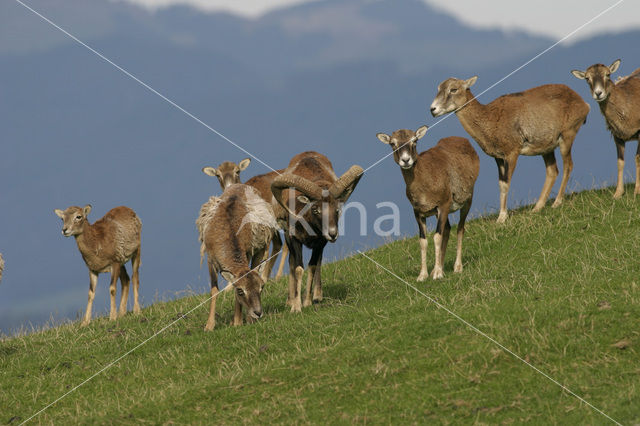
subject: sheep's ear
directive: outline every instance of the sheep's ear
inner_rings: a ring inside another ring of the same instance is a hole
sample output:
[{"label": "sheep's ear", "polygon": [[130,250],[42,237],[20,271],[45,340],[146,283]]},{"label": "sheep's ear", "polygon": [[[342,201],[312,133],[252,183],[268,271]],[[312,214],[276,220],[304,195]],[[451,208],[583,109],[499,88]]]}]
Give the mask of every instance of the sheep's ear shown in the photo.
[{"label": "sheep's ear", "polygon": [[246,158],[240,162],[238,166],[240,170],[241,171],[245,170],[249,165],[251,161],[251,159],[250,158]]},{"label": "sheep's ear", "polygon": [[379,133],[375,136],[382,142],[386,144],[389,144],[390,142],[390,136],[384,133]]},{"label": "sheep's ear", "polygon": [[88,204],[84,206],[83,211],[85,217],[87,217],[90,212],[92,208],[93,207],[89,204]]},{"label": "sheep's ear", "polygon": [[613,73],[617,71],[621,62],[621,59],[618,59],[612,63],[609,67],[610,72]]},{"label": "sheep's ear", "polygon": [[63,211],[59,209],[55,209],[54,212],[56,215],[62,219],[64,218],[64,211]]},{"label": "sheep's ear", "polygon": [[215,168],[207,166],[202,169],[202,171],[206,174],[210,176],[215,177],[217,176],[217,171]]},{"label": "sheep's ear", "polygon": [[268,261],[262,261],[264,262],[260,263],[256,270],[256,271],[260,277],[262,277],[267,265]]},{"label": "sheep's ear", "polygon": [[585,79],[585,72],[583,71],[576,70],[572,70],[571,72],[573,76],[574,76],[579,79]]},{"label": "sheep's ear", "polygon": [[306,204],[310,203],[310,199],[306,196],[302,195],[299,195],[297,198],[298,201],[304,204]]},{"label": "sheep's ear", "polygon": [[423,125],[415,131],[415,135],[418,140],[422,138],[425,135],[428,128],[428,126],[424,125]]},{"label": "sheep's ear", "polygon": [[222,271],[221,274],[224,279],[230,284],[233,284],[235,280],[235,276],[231,273],[227,271]]},{"label": "sheep's ear", "polygon": [[475,84],[478,78],[478,76],[473,76],[464,82],[466,88],[469,88]]}]

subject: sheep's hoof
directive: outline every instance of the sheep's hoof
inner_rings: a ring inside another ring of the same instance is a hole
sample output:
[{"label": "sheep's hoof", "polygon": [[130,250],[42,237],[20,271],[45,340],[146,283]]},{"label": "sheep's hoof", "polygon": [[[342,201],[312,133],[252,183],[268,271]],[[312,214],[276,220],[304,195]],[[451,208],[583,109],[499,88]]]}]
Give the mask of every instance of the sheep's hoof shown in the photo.
[{"label": "sheep's hoof", "polygon": [[505,223],[508,217],[508,216],[507,212],[500,212],[499,217],[498,215],[497,223],[501,224]]},{"label": "sheep's hoof", "polygon": [[212,331],[214,328],[215,324],[206,324],[204,328],[204,331]]},{"label": "sheep's hoof", "polygon": [[563,202],[564,201],[556,199],[552,205],[552,208],[557,208],[561,206]]},{"label": "sheep's hoof", "polygon": [[456,263],[454,266],[454,271],[455,273],[459,273],[463,271],[463,267],[462,263]]},{"label": "sheep's hoof", "polygon": [[443,278],[444,276],[442,269],[434,269],[432,275],[432,277],[434,280]]},{"label": "sheep's hoof", "polygon": [[428,271],[424,270],[426,271],[422,271],[417,278],[417,281],[420,282],[424,281],[425,279],[429,277],[429,275]]},{"label": "sheep's hoof", "polygon": [[541,204],[536,204],[532,210],[533,213],[541,211],[544,206],[544,204],[540,205]]},{"label": "sheep's hoof", "polygon": [[304,299],[306,300],[304,301],[302,306],[304,307],[308,307],[312,305],[312,304],[311,300],[307,298],[308,299]]},{"label": "sheep's hoof", "polygon": [[623,196],[624,192],[624,190],[618,191],[617,189],[613,196],[614,199],[619,199]]},{"label": "sheep's hoof", "polygon": [[81,327],[85,327],[89,325],[90,321],[88,320],[83,320],[80,325]]}]

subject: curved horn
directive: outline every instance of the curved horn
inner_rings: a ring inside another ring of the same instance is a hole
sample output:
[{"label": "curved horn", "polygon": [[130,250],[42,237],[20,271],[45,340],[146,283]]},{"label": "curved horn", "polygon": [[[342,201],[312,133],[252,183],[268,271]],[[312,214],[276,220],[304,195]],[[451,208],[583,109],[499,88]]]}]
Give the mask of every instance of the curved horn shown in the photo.
[{"label": "curved horn", "polygon": [[271,190],[275,198],[292,216],[298,216],[289,209],[288,203],[281,199],[282,197],[282,191],[285,189],[293,188],[298,190],[307,196],[314,200],[318,200],[322,199],[322,190],[318,185],[303,177],[289,173],[283,174],[274,179],[271,185]]},{"label": "curved horn", "polygon": [[333,184],[329,189],[330,194],[332,197],[346,201],[353,191],[365,171],[358,165],[354,165],[338,179]]}]

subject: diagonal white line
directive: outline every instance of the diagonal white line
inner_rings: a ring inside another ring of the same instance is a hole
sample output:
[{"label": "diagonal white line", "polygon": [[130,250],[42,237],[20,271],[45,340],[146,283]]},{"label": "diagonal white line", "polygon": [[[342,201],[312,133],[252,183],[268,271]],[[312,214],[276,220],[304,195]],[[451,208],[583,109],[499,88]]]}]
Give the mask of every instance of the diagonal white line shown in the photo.
[{"label": "diagonal white line", "polygon": [[[25,424],[64,398],[102,373],[116,364],[121,360],[153,339],[203,305],[233,287],[233,283],[228,283],[228,285],[221,291],[215,295],[209,297],[172,322],[165,326],[157,332],[117,358],[83,381],[52,402],[47,405],[19,424],[21,425]],[[263,263],[267,262],[274,257],[279,255],[282,251],[279,251],[269,257],[270,258],[265,259],[247,273],[236,279],[234,283],[241,279],[252,271],[260,267]]]},{"label": "diagonal white line", "polygon": [[271,170],[277,172],[277,170],[273,168],[256,156],[228,138],[223,134],[209,125],[193,114],[134,75],[114,62],[98,51],[88,45],[55,23],[20,0],[14,0],[18,3],[54,27],[79,44],[87,49],[118,70],[138,83],[142,86],[156,95],[183,113],[197,122],[229,143]]},{"label": "diagonal white line", "polygon": [[[461,106],[458,110],[464,107],[469,103],[483,95],[507,79],[545,54],[561,43],[568,39],[587,26],[625,1],[626,0],[618,0],[617,2],[602,11],[592,18],[569,33],[565,36],[530,59],[512,71],[467,102]],[[377,165],[392,154],[398,149],[402,148],[405,144],[402,145],[373,163],[362,172],[364,173]],[[446,115],[428,127],[433,128],[456,113],[455,111]]]},{"label": "diagonal white line", "polygon": [[549,380],[555,384],[611,421],[616,424],[622,426],[619,422],[615,420],[605,413],[550,376],[509,349],[499,342],[476,327],[440,303],[432,297],[423,292],[416,287],[405,280],[358,249],[357,251],[362,255],[376,265],[418,293],[426,298],[431,302],[435,304],[438,308],[442,309],[481,336],[493,343]]}]

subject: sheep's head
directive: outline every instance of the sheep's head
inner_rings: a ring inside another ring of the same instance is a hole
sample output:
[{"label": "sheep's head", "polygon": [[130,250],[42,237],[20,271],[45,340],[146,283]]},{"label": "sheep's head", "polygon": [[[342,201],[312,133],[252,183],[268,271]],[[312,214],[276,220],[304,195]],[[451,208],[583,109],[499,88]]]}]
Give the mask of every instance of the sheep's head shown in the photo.
[{"label": "sheep's head", "polygon": [[260,319],[263,314],[261,303],[261,294],[264,283],[261,277],[261,270],[251,270],[237,277],[230,272],[222,270],[221,274],[234,288],[236,300],[247,310],[247,315],[254,319]]},{"label": "sheep's head", "polygon": [[271,186],[274,197],[285,209],[288,213],[290,218],[290,225],[294,224],[302,231],[313,237],[321,234],[328,242],[336,242],[338,235],[338,224],[343,204],[347,201],[363,174],[363,170],[360,166],[354,165],[344,174],[334,182],[320,181],[313,182],[299,175],[285,173],[276,178]]},{"label": "sheep's head", "polygon": [[592,96],[597,102],[602,102],[607,99],[614,85],[615,85],[610,77],[612,73],[616,72],[619,67],[621,61],[619,58],[609,66],[601,64],[595,64],[591,66],[584,71],[574,70],[570,72],[577,78],[586,80],[589,85]]},{"label": "sheep's head", "polygon": [[452,112],[456,111],[463,107],[468,101],[467,90],[477,82],[477,75],[466,80],[462,80],[455,78],[450,78],[439,84],[437,94],[430,107],[430,111],[433,116],[436,117]]},{"label": "sheep's head", "polygon": [[224,162],[217,168],[207,166],[202,169],[203,172],[208,175],[217,178],[223,191],[229,186],[235,183],[241,183],[240,178],[240,172],[246,169],[249,165],[251,161],[249,157],[237,164],[227,161]]},{"label": "sheep's head", "polygon": [[427,130],[427,125],[419,127],[415,132],[407,129],[402,129],[394,131],[391,136],[384,133],[378,133],[377,138],[382,142],[391,146],[393,150],[394,158],[395,162],[403,169],[411,169],[417,160],[418,155],[417,148],[417,141],[423,137]]},{"label": "sheep's head", "polygon": [[63,220],[62,234],[66,237],[75,236],[79,235],[83,232],[85,223],[87,222],[87,217],[91,210],[91,205],[87,205],[83,207],[73,206],[69,207],[65,210],[55,209],[54,213]]}]

